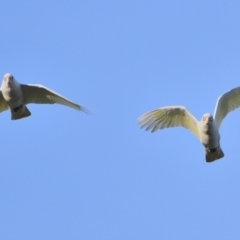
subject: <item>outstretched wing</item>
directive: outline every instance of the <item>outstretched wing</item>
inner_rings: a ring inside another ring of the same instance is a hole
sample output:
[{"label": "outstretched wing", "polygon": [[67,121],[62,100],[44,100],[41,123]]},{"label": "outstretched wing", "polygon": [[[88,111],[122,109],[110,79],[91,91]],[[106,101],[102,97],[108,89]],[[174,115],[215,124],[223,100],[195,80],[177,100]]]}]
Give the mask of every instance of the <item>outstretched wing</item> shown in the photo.
[{"label": "outstretched wing", "polygon": [[21,84],[21,88],[23,93],[24,99],[25,104],[31,103],[42,104],[52,104],[56,103],[60,104],[73,108],[77,110],[81,110],[82,111],[87,112],[84,108],[77,104],[67,99],[55,92],[41,85],[27,85]]},{"label": "outstretched wing", "polygon": [[213,116],[217,124],[218,128],[220,127],[222,121],[227,114],[232,111],[239,107],[240,107],[240,87],[237,87],[225,93],[218,98],[215,108]]},{"label": "outstretched wing", "polygon": [[4,98],[3,97],[1,89],[0,91],[0,112],[2,112],[9,109],[9,108]]},{"label": "outstretched wing", "polygon": [[138,122],[141,126],[141,128],[145,128],[147,130],[151,130],[151,132],[154,132],[160,129],[181,126],[189,130],[199,139],[199,131],[198,126],[199,122],[196,119],[185,107],[181,106],[168,106],[151,111],[139,117]]}]

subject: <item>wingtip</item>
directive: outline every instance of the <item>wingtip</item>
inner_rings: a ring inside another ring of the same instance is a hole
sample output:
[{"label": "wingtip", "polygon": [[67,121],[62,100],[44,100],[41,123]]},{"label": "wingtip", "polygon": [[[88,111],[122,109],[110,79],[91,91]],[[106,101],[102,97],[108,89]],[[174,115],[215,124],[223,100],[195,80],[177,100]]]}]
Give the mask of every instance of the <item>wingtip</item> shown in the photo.
[{"label": "wingtip", "polygon": [[79,109],[77,109],[89,115],[91,115],[93,113],[87,109],[83,107],[79,107]]}]

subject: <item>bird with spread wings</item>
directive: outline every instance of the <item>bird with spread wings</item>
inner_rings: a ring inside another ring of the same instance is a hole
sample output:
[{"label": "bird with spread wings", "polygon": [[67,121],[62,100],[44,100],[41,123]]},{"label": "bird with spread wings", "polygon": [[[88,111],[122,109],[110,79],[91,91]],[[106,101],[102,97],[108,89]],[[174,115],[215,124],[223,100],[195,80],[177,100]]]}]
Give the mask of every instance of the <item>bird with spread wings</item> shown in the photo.
[{"label": "bird with spread wings", "polygon": [[213,116],[208,113],[203,115],[202,119],[199,121],[183,106],[169,106],[160,108],[146,113],[139,117],[138,122],[141,126],[141,127],[154,132],[161,129],[180,126],[185,128],[189,130],[199,139],[203,146],[205,151],[205,157],[207,162],[212,162],[221,158],[225,156],[221,148],[220,143],[220,138],[219,129],[221,125],[222,121],[228,113],[234,110],[240,106],[240,87],[236,87],[225,93],[218,98],[215,108]]}]

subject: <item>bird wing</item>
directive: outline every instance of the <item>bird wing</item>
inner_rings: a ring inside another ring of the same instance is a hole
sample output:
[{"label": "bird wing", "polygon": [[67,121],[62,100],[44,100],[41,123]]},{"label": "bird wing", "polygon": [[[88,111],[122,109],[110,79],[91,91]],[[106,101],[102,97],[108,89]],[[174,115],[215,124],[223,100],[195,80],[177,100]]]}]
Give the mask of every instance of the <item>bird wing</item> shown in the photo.
[{"label": "bird wing", "polygon": [[151,111],[139,117],[138,122],[141,126],[141,128],[145,128],[147,130],[151,130],[151,132],[154,132],[160,129],[174,127],[181,126],[191,131],[198,139],[200,138],[199,133],[198,126],[199,122],[196,119],[185,107],[181,106],[168,106]]},{"label": "bird wing", "polygon": [[217,124],[218,128],[220,127],[222,121],[227,114],[232,111],[239,107],[240,107],[240,87],[238,87],[233,89],[232,89],[229,91],[220,96],[217,101],[214,112],[214,114],[213,116]]},{"label": "bird wing", "polygon": [[4,98],[3,97],[1,89],[0,92],[0,112],[2,112],[9,109],[9,107],[6,102]]},{"label": "bird wing", "polygon": [[23,93],[24,99],[25,104],[31,103],[42,104],[52,104],[56,103],[60,104],[79,110],[86,112],[86,110],[78,104],[74,103],[55,92],[41,85],[27,85],[21,84],[21,88]]}]

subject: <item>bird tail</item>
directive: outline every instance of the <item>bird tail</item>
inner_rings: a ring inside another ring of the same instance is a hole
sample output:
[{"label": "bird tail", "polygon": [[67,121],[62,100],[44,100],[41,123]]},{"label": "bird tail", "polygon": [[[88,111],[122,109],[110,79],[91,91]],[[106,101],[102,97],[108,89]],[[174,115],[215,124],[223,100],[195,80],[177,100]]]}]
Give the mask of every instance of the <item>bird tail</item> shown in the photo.
[{"label": "bird tail", "polygon": [[221,158],[224,157],[224,154],[220,146],[215,149],[205,149],[205,154],[206,152],[205,158],[206,156],[206,162],[212,162]]},{"label": "bird tail", "polygon": [[23,109],[18,109],[16,112],[16,109],[11,109],[11,119],[14,120],[20,119],[26,117],[30,116],[31,114],[31,113],[26,106],[23,106]]}]

